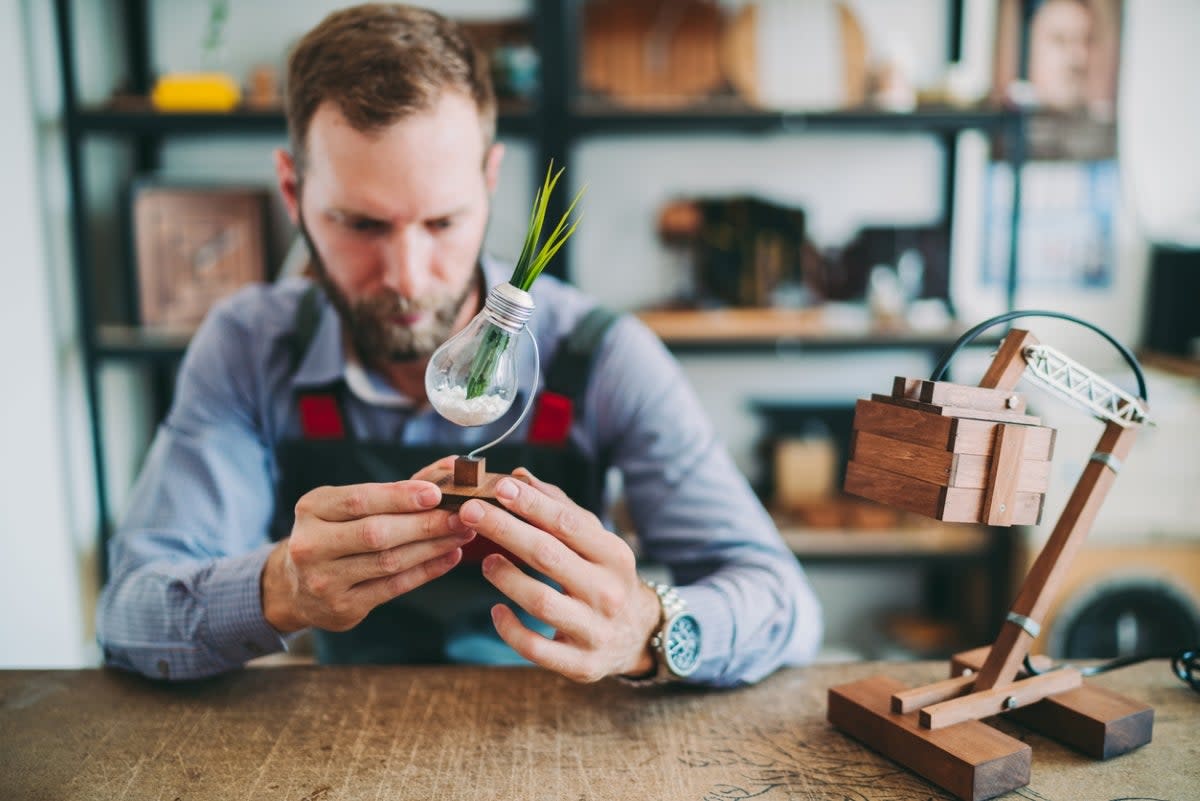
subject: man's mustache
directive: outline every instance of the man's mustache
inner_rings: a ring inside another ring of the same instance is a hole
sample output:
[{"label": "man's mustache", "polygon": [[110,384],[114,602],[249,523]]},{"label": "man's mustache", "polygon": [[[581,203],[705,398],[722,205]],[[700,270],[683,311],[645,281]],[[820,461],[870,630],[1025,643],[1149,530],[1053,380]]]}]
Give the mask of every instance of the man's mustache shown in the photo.
[{"label": "man's mustache", "polygon": [[365,301],[361,305],[371,312],[387,316],[412,314],[418,312],[437,312],[441,305],[437,300],[425,300],[413,298],[407,298],[391,292],[375,296]]}]

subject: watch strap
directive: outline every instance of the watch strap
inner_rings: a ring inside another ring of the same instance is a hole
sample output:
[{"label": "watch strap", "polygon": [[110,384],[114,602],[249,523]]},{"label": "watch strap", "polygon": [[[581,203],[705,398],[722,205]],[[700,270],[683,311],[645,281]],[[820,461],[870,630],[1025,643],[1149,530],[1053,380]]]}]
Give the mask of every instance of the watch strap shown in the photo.
[{"label": "watch strap", "polygon": [[647,644],[654,661],[654,669],[647,674],[636,676],[617,675],[618,681],[631,686],[641,687],[658,685],[670,682],[677,678],[671,671],[665,654],[667,629],[672,620],[687,609],[686,601],[681,597],[673,586],[649,580],[643,578],[643,583],[654,591],[659,601],[661,611],[659,621]]}]

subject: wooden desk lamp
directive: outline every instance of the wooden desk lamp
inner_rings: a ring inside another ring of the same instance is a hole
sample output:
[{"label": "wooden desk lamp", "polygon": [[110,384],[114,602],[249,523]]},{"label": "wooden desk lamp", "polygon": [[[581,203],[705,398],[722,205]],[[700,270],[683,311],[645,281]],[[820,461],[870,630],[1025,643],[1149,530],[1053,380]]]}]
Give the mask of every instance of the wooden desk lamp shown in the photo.
[{"label": "wooden desk lamp", "polygon": [[[1030,645],[1141,426],[1148,421],[1144,401],[1127,394],[1020,329],[1007,334],[978,388],[942,382],[897,378],[891,395],[858,401],[845,491],[938,519],[1001,526],[1039,522],[1055,433],[1025,412],[1025,399],[1012,390],[1026,371],[1103,419],[1104,430],[1048,541],[1034,563],[994,643],[953,656],[948,680],[909,689],[884,674],[829,689],[827,719],[836,727],[964,800],[978,801],[1024,786],[1030,779],[1031,747],[979,721],[1007,711],[1015,720],[1099,760],[1119,755],[1150,742],[1153,714],[1151,707],[1084,683],[1080,671],[1068,667],[1043,671],[1027,658]],[[1023,316],[1069,317],[1055,312],[1013,312],[971,329],[956,348],[989,325]],[[1101,331],[1121,351],[1142,377],[1131,354]]]}]

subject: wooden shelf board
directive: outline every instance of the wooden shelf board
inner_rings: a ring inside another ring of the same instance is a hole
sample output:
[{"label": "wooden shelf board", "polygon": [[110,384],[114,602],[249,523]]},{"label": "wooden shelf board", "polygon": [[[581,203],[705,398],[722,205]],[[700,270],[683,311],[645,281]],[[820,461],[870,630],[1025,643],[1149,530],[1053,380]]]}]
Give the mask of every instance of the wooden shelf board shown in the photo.
[{"label": "wooden shelf board", "polygon": [[637,106],[621,105],[601,96],[583,94],[573,102],[573,126],[582,133],[725,131],[796,131],[812,128],[835,130],[873,130],[954,131],[998,128],[1017,118],[1020,112],[984,106],[964,108],[945,106],[920,107],[912,112],[896,112],[870,107],[818,111],[786,110],[755,107],[735,97],[710,97],[696,103],[680,104],[668,98],[658,109],[649,103]]},{"label": "wooden shelf board", "polygon": [[977,526],[934,525],[910,528],[890,529],[817,529],[792,526],[785,522],[780,524],[780,532],[786,544],[798,557],[848,557],[901,558],[939,556],[944,557],[960,557],[980,555],[987,552],[991,545],[987,530]]},{"label": "wooden shelf board", "polygon": [[159,329],[125,325],[100,325],[97,331],[95,345],[96,352],[101,358],[112,359],[177,359],[183,355],[194,332],[190,331]]},{"label": "wooden shelf board", "polygon": [[[146,98],[127,96],[102,105],[81,108],[75,115],[76,124],[83,131],[105,133],[197,135],[217,132],[254,134],[259,133],[279,134],[286,132],[286,120],[281,107],[240,107],[227,112],[162,112],[152,107]],[[534,129],[532,108],[528,103],[506,102],[501,104],[498,121],[499,132],[504,135],[529,134]]]},{"label": "wooden shelf board", "polygon": [[951,343],[967,329],[957,323],[940,330],[922,331],[900,326],[872,326],[868,328],[838,328],[830,325],[826,314],[818,307],[792,310],[765,308],[734,308],[714,310],[656,311],[640,311],[637,316],[669,346],[686,346],[722,344],[812,345],[879,346],[935,346]]}]

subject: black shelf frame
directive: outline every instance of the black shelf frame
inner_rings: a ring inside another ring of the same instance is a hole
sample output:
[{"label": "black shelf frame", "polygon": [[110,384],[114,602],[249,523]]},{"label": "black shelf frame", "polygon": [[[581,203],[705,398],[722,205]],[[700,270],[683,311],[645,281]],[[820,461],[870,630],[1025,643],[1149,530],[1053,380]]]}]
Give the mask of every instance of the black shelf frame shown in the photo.
[{"label": "black shelf frame", "polygon": [[[577,55],[581,50],[580,20],[583,0],[532,0],[535,46],[541,56],[541,87],[532,105],[502,106],[498,127],[502,135],[527,137],[535,143],[537,155],[531,180],[539,185],[549,161],[569,171],[574,145],[590,137],[627,134],[680,136],[705,133],[794,134],[812,131],[925,133],[939,138],[944,154],[942,225],[952,231],[958,134],[973,129],[1003,136],[1014,179],[1006,301],[1011,310],[1016,296],[1021,168],[1025,158],[1026,115],[1017,111],[986,108],[922,108],[908,114],[869,109],[809,113],[769,111],[720,100],[714,108],[656,112],[626,110],[583,95],[579,88]],[[230,113],[159,113],[137,103],[85,108],[79,101],[75,47],[76,28],[71,0],[54,0],[61,81],[70,210],[70,234],[77,312],[81,338],[96,487],[101,575],[107,577],[107,545],[112,525],[105,462],[99,370],[107,362],[137,362],[151,369],[158,411],[165,412],[174,370],[187,347],[184,341],[137,336],[135,331],[99,327],[94,306],[98,257],[92,252],[84,144],[94,137],[116,138],[129,143],[136,175],[156,171],[165,138],[213,135],[283,135],[287,126],[280,110],[241,110]],[[790,353],[882,348],[933,350],[950,342],[917,337],[846,336],[795,340],[675,343],[671,348],[678,354]],[[149,0],[110,0],[122,21],[126,79],[121,89],[131,97],[147,98],[151,85]],[[948,0],[947,59],[957,62],[964,0]],[[569,279],[570,255],[565,249],[547,271]],[[552,196],[548,214],[554,218],[565,212],[569,191]],[[128,309],[137,309],[136,292],[130,281]],[[126,275],[133,275],[131,264],[125,264]],[[126,246],[126,262],[133,261]]]},{"label": "black shelf frame", "polygon": [[[241,109],[227,113],[181,112],[159,112],[147,107],[117,107],[105,106],[84,108],[75,112],[75,125],[80,132],[117,135],[191,137],[217,134],[232,135],[266,135],[279,136],[286,133],[286,119],[281,109]],[[505,136],[531,136],[535,126],[533,109],[522,110],[501,110],[498,119],[498,132]]]},{"label": "black shelf frame", "polygon": [[[670,351],[677,355],[703,356],[764,355],[792,356],[807,353],[825,353],[852,350],[927,350],[934,359],[955,343],[957,337],[949,335],[898,334],[894,335],[866,334],[859,336],[847,334],[826,336],[731,339],[704,339],[670,340],[665,342]],[[1003,337],[987,336],[972,342],[972,346],[996,346]]]},{"label": "black shelf frame", "polygon": [[968,130],[1000,130],[1020,113],[1016,111],[985,108],[923,108],[910,112],[892,112],[871,108],[818,112],[782,111],[748,108],[721,110],[686,110],[661,112],[609,109],[597,104],[584,102],[577,105],[570,119],[570,129],[575,136],[607,134],[686,134],[707,133],[790,134],[820,131],[855,132],[938,132],[957,133]]}]

